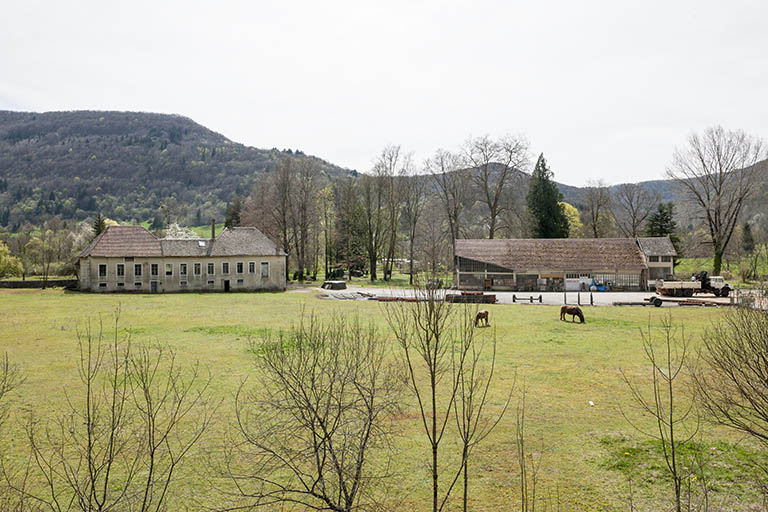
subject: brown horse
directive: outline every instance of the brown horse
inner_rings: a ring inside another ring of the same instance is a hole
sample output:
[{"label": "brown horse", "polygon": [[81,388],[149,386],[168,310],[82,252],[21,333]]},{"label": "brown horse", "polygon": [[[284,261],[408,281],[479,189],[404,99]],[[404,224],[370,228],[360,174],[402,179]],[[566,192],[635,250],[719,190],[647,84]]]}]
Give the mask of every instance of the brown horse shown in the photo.
[{"label": "brown horse", "polygon": [[575,322],[575,317],[579,317],[581,323],[585,322],[583,313],[579,306],[574,306],[562,305],[560,311],[560,321],[566,321],[565,315],[570,314],[572,317],[572,322]]},{"label": "brown horse", "polygon": [[489,325],[489,312],[486,310],[480,310],[476,315],[474,325],[477,326],[483,319],[486,327]]}]

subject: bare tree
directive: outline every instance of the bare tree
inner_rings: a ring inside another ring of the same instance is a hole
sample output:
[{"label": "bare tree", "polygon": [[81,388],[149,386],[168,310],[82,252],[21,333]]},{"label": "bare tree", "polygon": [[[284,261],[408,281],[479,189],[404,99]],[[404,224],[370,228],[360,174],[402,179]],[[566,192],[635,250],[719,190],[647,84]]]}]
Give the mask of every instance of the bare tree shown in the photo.
[{"label": "bare tree", "polygon": [[624,236],[634,238],[641,236],[643,224],[652,212],[660,200],[660,196],[656,193],[652,193],[645,187],[641,185],[632,183],[626,183],[618,186],[613,195],[614,218],[619,229]]},{"label": "bare tree", "polygon": [[403,166],[400,178],[403,182],[403,214],[405,222],[407,226],[408,234],[409,284],[413,285],[414,281],[414,261],[416,241],[419,222],[424,204],[426,185],[426,181],[424,177],[414,173],[410,163],[410,158]]},{"label": "bare tree", "polygon": [[360,178],[360,187],[364,212],[366,239],[366,247],[370,269],[370,279],[374,282],[377,278],[377,265],[381,249],[387,237],[387,228],[388,200],[389,196],[388,188],[391,184],[388,173],[393,173],[399,156],[399,149],[388,151],[386,147],[375,166],[374,164],[373,174],[363,174]]},{"label": "bare tree", "polygon": [[602,238],[608,236],[611,228],[610,222],[611,198],[607,185],[601,180],[594,180],[589,182],[586,188],[584,196],[585,207],[582,213],[584,228],[593,238]]},{"label": "bare tree", "polygon": [[[468,499],[468,476],[464,471],[468,464],[472,449],[488,435],[503,413],[497,419],[489,421],[485,411],[487,391],[492,375],[492,366],[489,374],[483,375],[478,363],[481,350],[474,342],[474,317],[468,307],[457,313],[451,303],[441,300],[437,290],[427,287],[417,288],[417,293],[422,300],[412,303],[396,303],[388,305],[386,311],[387,320],[401,348],[409,386],[418,403],[422,425],[431,450],[432,496],[432,512],[442,511],[448,504],[450,496],[459,478],[464,474],[464,504]],[[457,466],[446,471],[440,463],[440,446],[445,437],[452,414],[457,422],[459,441],[462,446],[462,454]],[[441,483],[446,486],[441,492]]]},{"label": "bare tree", "polygon": [[748,435],[768,446],[768,363],[768,315],[765,311],[748,307],[738,307],[727,312],[720,321],[707,331],[703,337],[705,349],[702,353],[703,366],[695,376],[695,383],[701,394],[704,407],[718,422]]},{"label": "bare tree", "polygon": [[236,396],[237,433],[227,451],[225,474],[234,487],[229,492],[235,502],[224,506],[225,510],[251,509],[256,507],[294,504],[314,510],[350,511],[372,509],[380,497],[377,489],[389,475],[386,465],[371,463],[372,451],[379,449],[388,450],[394,419],[401,396],[402,381],[388,362],[387,344],[372,325],[365,326],[356,318],[350,322],[339,316],[322,325],[313,315],[289,332],[283,334],[275,341],[267,340],[254,345],[261,379],[257,388],[249,390],[245,381]]},{"label": "bare tree", "polygon": [[675,149],[671,166],[667,170],[668,176],[676,182],[685,192],[688,198],[698,209],[708,228],[714,254],[713,271],[716,275],[720,273],[723,257],[739,220],[741,212],[745,202],[753,191],[755,182],[755,165],[767,157],[765,145],[761,139],[748,135],[742,131],[728,131],[719,125],[705,130],[703,134],[693,134],[689,137],[687,147]]},{"label": "bare tree", "polygon": [[15,490],[49,510],[60,511],[73,509],[88,512],[116,510],[157,511],[166,509],[169,495],[177,473],[189,452],[209,426],[216,408],[207,403],[207,390],[210,380],[201,377],[197,366],[184,371],[176,364],[174,351],[167,346],[141,347],[134,353],[129,338],[120,339],[119,312],[115,316],[114,337],[105,343],[101,321],[97,332],[92,332],[90,325],[78,334],[80,353],[78,369],[82,386],[79,395],[65,394],[69,411],[41,429],[36,420],[30,421],[27,431],[33,462],[31,471],[38,480],[35,486],[11,483]]},{"label": "bare tree", "polygon": [[457,398],[454,402],[454,409],[457,426],[457,430],[462,448],[463,474],[463,511],[467,512],[469,495],[469,466],[473,450],[481,442],[493,431],[506,412],[511,398],[513,385],[510,388],[506,402],[499,414],[490,417],[487,409],[489,397],[489,392],[495,369],[497,337],[494,329],[491,341],[492,347],[491,360],[487,368],[479,361],[484,352],[485,339],[477,340],[474,325],[474,314],[466,314],[470,311],[476,314],[476,310],[466,309],[458,320],[463,323],[459,332],[458,360],[463,363],[456,368],[458,383]]},{"label": "bare tree", "polygon": [[[11,364],[7,354],[3,354],[3,356],[0,360],[0,442],[4,441],[2,439],[4,431],[3,426],[9,415],[9,395],[24,382],[24,378],[19,369],[16,365]],[[12,481],[18,483],[19,477],[10,463],[6,461],[6,457],[0,451],[0,473],[4,479],[0,483],[0,509],[12,511],[20,511],[24,510],[18,493],[13,492],[13,486],[7,484]]]},{"label": "bare tree", "polygon": [[451,256],[452,262],[455,254],[456,239],[460,238],[462,217],[466,204],[469,199],[468,171],[462,168],[458,156],[443,150],[438,150],[432,158],[428,159],[424,164],[431,175],[437,187],[441,203],[448,225],[452,249]]},{"label": "bare tree", "polygon": [[622,407],[622,415],[639,432],[658,441],[661,445],[664,459],[675,494],[675,511],[681,512],[683,503],[682,486],[685,476],[679,453],[695,438],[699,428],[699,418],[695,405],[695,396],[685,400],[681,395],[688,384],[686,377],[691,363],[688,346],[689,342],[683,330],[677,338],[677,329],[673,326],[671,314],[662,319],[661,328],[662,336],[661,353],[657,352],[650,324],[646,332],[642,332],[644,350],[651,369],[651,380],[650,393],[644,392],[640,385],[633,381],[625,371],[621,369],[621,375],[629,388],[641,414],[649,414],[656,426],[652,430],[630,418]]},{"label": "bare tree", "polygon": [[25,379],[17,366],[11,363],[6,352],[0,360],[0,425],[1,427],[8,415],[7,403],[8,395],[22,384]]},{"label": "bare tree", "polygon": [[528,143],[524,138],[507,136],[494,140],[487,136],[469,139],[464,145],[463,151],[467,166],[471,167],[472,181],[479,190],[488,209],[488,237],[492,240],[495,236],[498,222],[505,209],[504,195],[506,186],[514,173],[519,171],[526,165],[528,158]]},{"label": "bare tree", "polygon": [[375,165],[374,171],[385,191],[386,216],[386,232],[384,239],[386,246],[383,269],[384,275],[384,280],[390,280],[397,244],[397,235],[398,235],[405,182],[404,177],[411,165],[411,158],[409,154],[401,158],[400,151],[400,146],[386,146]]},{"label": "bare tree", "polygon": [[330,185],[320,190],[318,200],[320,212],[320,219],[323,235],[323,254],[325,275],[328,279],[332,266],[332,249],[334,241],[335,218],[334,214],[335,200],[333,189]]},{"label": "bare tree", "polygon": [[317,161],[307,156],[296,159],[294,166],[294,174],[288,203],[289,207],[292,236],[294,242],[295,254],[299,280],[303,280],[308,261],[308,248],[311,242],[312,232],[317,230],[319,218],[317,208],[319,185],[320,167]]},{"label": "bare tree", "polygon": [[422,214],[418,223],[415,239],[415,252],[420,258],[418,272],[427,272],[434,277],[449,264],[448,259],[450,255],[450,246],[447,240],[450,236],[449,228],[446,224],[444,213],[442,209],[440,199],[436,197],[425,196]]}]

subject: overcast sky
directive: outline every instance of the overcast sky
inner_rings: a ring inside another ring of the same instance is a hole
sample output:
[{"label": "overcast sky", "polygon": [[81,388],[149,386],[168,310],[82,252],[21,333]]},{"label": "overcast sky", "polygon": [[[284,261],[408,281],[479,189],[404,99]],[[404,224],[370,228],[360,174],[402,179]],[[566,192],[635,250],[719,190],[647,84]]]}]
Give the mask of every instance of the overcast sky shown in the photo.
[{"label": "overcast sky", "polygon": [[4,1],[0,23],[0,109],[43,111],[83,109],[135,110],[182,114],[238,142],[258,147],[296,148],[346,167],[366,172],[383,145],[398,144],[421,160],[439,148],[457,149],[468,136],[522,134],[530,140],[532,155],[544,152],[558,181],[579,186],[596,177],[611,183],[662,178],[675,146],[683,144],[688,134],[716,124],[768,137],[768,1],[505,1],[429,2],[423,1],[351,2],[232,1]]}]

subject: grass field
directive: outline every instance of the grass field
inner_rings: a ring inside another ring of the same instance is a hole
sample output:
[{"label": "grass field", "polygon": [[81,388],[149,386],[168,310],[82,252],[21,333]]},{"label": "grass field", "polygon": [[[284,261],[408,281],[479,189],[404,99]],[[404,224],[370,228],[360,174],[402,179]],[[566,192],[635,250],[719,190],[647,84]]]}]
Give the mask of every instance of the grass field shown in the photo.
[{"label": "grass field", "polygon": [[[657,325],[667,310],[652,308],[586,308],[587,324],[560,323],[556,306],[489,306],[492,329],[482,329],[482,336],[490,336],[494,330],[498,338],[497,376],[492,389],[492,406],[498,411],[517,374],[516,401],[523,381],[527,391],[527,429],[529,446],[542,460],[537,495],[561,502],[559,510],[628,510],[628,475],[632,478],[635,510],[658,510],[669,508],[672,490],[662,482],[663,469],[658,446],[633,430],[623,418],[618,407],[630,408],[630,395],[617,370],[622,367],[632,378],[643,379],[647,374],[639,330],[649,324]],[[78,355],[75,329],[90,320],[108,319],[118,304],[122,311],[121,324],[137,343],[166,341],[176,348],[183,362],[201,361],[215,376],[212,392],[224,400],[215,426],[202,441],[201,448],[215,449],[231,420],[234,390],[243,379],[256,380],[247,336],[290,327],[303,306],[321,316],[336,312],[355,313],[376,323],[388,337],[382,306],[374,302],[321,301],[308,288],[284,293],[234,294],[101,295],[49,290],[0,290],[0,350],[22,368],[27,380],[18,393],[0,448],[4,457],[21,458],[24,441],[21,428],[31,411],[42,419],[64,409],[64,390],[72,390],[77,382],[76,362]],[[519,510],[518,474],[514,439],[515,415],[512,409],[476,453],[472,466],[471,510]],[[699,446],[704,453],[718,454],[707,477],[713,481],[713,502],[727,502],[725,509],[739,510],[759,501],[746,464],[750,458],[761,456],[750,444],[721,429],[705,424]],[[396,442],[396,488],[391,500],[399,510],[429,510],[428,449],[411,399],[403,397],[406,408]],[[170,510],[192,509],[190,496],[203,503],[217,503],[217,497],[203,478],[207,468],[198,454],[182,472]],[[678,309],[673,318],[698,345],[698,337],[722,312],[708,308]],[[445,444],[447,460],[456,457],[457,446],[450,441]],[[637,418],[649,428],[648,418]]]}]

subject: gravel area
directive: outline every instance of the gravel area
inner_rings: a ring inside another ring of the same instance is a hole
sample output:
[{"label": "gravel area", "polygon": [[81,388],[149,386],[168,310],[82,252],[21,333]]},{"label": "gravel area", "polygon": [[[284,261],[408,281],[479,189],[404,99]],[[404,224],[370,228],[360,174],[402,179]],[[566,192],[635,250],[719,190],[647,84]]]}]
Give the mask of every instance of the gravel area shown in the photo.
[{"label": "gravel area", "polygon": [[[653,292],[569,292],[565,294],[561,292],[487,292],[495,293],[499,304],[531,305],[530,299],[532,295],[534,299],[533,304],[562,305],[567,297],[567,304],[576,304],[589,305],[591,299],[594,306],[612,306],[616,303],[643,303],[645,298],[657,296]],[[365,300],[369,297],[383,296],[410,297],[414,295],[412,290],[399,288],[390,289],[384,288],[369,288],[353,285],[345,290],[330,290],[316,289],[331,298],[342,300]],[[701,295],[694,298],[726,304],[730,304],[730,298],[716,298],[712,296]],[[679,299],[664,302],[663,307],[677,307]],[[441,290],[441,293],[460,293],[455,290]],[[541,302],[538,301],[541,295]]]}]

